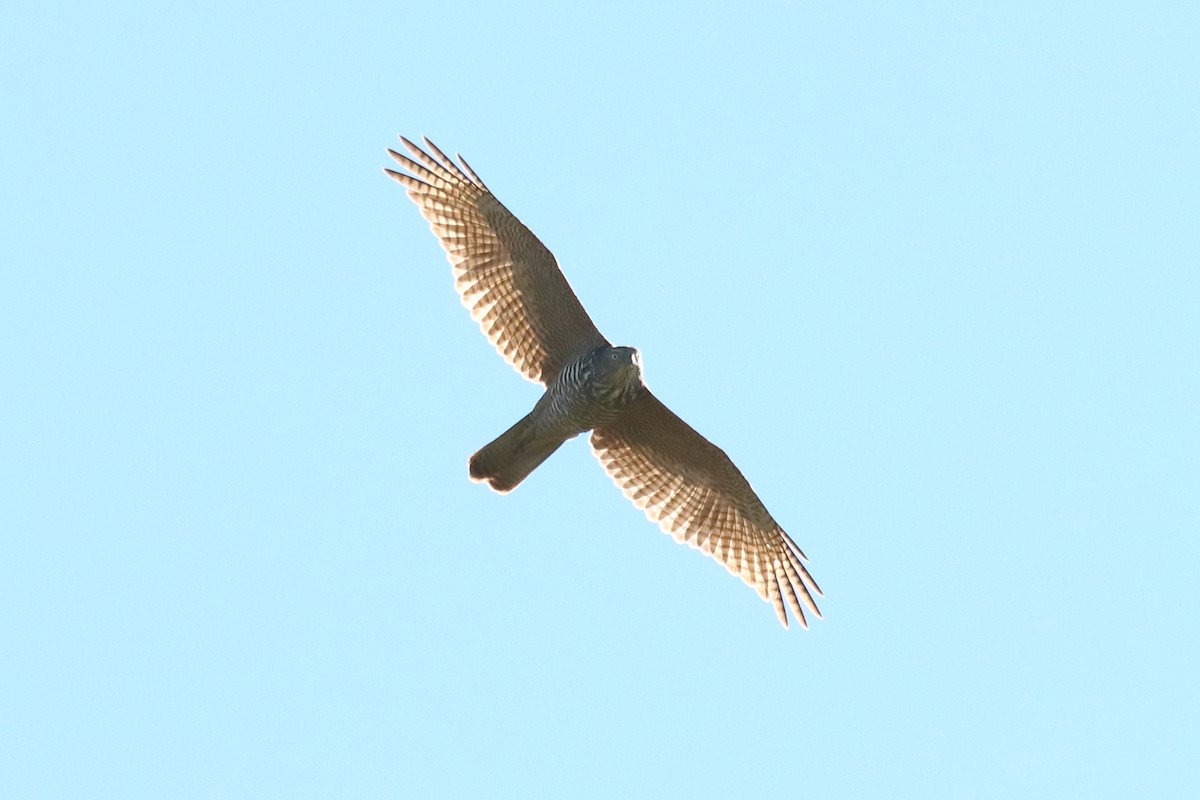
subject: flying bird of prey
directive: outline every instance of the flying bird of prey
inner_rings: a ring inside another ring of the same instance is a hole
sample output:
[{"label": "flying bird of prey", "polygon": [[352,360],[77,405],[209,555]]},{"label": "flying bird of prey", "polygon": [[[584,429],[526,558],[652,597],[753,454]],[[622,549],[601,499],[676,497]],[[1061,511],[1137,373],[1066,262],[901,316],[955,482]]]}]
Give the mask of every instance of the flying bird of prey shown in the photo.
[{"label": "flying bird of prey", "polygon": [[561,272],[553,255],[536,236],[500,203],[460,155],[456,164],[426,138],[427,151],[400,137],[411,157],[387,151],[406,172],[384,171],[404,186],[446,251],[462,302],[503,357],[522,375],[546,388],[531,412],[469,459],[469,476],[501,492],[511,491],[568,439],[590,430],[592,450],[622,492],[665,532],[713,557],[771,602],[784,628],[788,626],[787,603],[806,629],[805,607],[820,618],[812,593],[823,594],[802,563],[808,559],[774,519],[728,456],[664,406],[643,383],[639,351],[630,347],[614,347],[598,331]]}]

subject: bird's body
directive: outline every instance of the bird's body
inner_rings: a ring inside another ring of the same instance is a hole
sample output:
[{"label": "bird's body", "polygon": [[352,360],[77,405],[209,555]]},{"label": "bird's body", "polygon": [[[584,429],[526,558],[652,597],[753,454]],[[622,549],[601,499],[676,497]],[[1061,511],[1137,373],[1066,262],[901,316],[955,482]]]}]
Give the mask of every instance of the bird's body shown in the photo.
[{"label": "bird's body", "polygon": [[714,557],[770,601],[784,627],[788,624],[785,601],[806,628],[804,609],[821,616],[811,594],[821,592],[802,563],[805,556],[769,514],[742,474],[723,452],[667,409],[643,383],[640,354],[631,347],[614,347],[599,333],[565,280],[549,250],[497,200],[461,157],[457,165],[426,139],[431,155],[402,137],[413,158],[388,151],[409,174],[386,170],[389,176],[404,185],[446,250],[462,300],[501,354],[524,376],[546,387],[531,412],[469,459],[469,475],[503,493],[512,490],[567,440],[589,430],[592,449],[619,488],[664,531]]},{"label": "bird's body", "polygon": [[641,372],[640,354],[634,348],[600,345],[577,359],[568,363],[549,385],[539,407],[545,403],[547,416],[560,420],[563,424],[577,428],[572,435],[593,429],[616,418],[644,387]]},{"label": "bird's body", "polygon": [[478,481],[487,481],[496,491],[509,492],[566,440],[615,420],[644,388],[641,377],[640,356],[634,348],[599,345],[566,364],[551,381],[532,411],[514,427],[472,456],[469,467],[471,477]]}]

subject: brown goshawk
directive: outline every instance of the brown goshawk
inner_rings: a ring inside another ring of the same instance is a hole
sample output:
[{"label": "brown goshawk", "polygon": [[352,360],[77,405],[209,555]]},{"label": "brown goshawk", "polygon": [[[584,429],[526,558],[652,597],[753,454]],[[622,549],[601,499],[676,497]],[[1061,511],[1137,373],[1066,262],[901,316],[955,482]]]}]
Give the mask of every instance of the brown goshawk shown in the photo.
[{"label": "brown goshawk", "polygon": [[812,595],[822,593],[804,566],[805,555],[772,517],[742,474],[724,453],[668,409],[644,386],[638,350],[612,346],[598,331],[567,282],[550,251],[499,202],[460,155],[456,164],[426,138],[427,151],[400,137],[411,157],[387,151],[406,172],[384,171],[404,186],[448,254],[461,300],[501,355],[522,375],[546,388],[531,412],[469,459],[470,477],[502,492],[511,491],[566,440],[590,430],[592,450],[622,492],[665,532],[715,558],[772,604],[783,626],[788,626],[787,605],[806,629],[805,609],[821,617]]}]

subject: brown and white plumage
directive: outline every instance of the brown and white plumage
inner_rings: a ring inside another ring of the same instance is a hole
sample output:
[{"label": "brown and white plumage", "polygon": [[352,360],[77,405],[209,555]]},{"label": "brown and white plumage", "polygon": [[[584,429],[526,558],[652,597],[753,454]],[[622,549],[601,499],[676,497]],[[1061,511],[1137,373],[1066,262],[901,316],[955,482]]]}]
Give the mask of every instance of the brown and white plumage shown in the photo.
[{"label": "brown and white plumage", "polygon": [[592,449],[618,488],[665,532],[713,557],[772,603],[783,626],[788,626],[784,598],[802,625],[808,627],[802,604],[820,618],[812,593],[822,594],[803,564],[804,554],[772,517],[742,474],[722,450],[702,436],[645,390],[615,422],[595,428],[590,436]]},{"label": "brown and white plumage", "polygon": [[495,198],[460,155],[461,168],[425,138],[432,156],[401,136],[401,140],[416,160],[389,149],[390,156],[413,175],[384,170],[390,177],[404,185],[440,241],[454,270],[455,284],[463,302],[497,350],[520,373],[534,382],[548,383],[573,356],[605,342],[567,282],[549,249]]},{"label": "brown and white plumage", "polygon": [[384,171],[405,186],[447,253],[461,298],[497,350],[524,376],[547,387],[542,399],[526,417],[471,458],[471,476],[505,492],[515,487],[565,440],[590,429],[592,450],[619,488],[667,533],[713,557],[771,602],[783,626],[788,627],[788,606],[806,628],[805,609],[820,618],[813,595],[822,593],[802,563],[805,556],[771,516],[742,474],[724,453],[664,406],[641,382],[640,356],[631,348],[613,348],[592,323],[546,247],[495,198],[462,157],[455,163],[426,138],[427,152],[401,136],[411,158],[389,149],[390,156],[408,172]]}]

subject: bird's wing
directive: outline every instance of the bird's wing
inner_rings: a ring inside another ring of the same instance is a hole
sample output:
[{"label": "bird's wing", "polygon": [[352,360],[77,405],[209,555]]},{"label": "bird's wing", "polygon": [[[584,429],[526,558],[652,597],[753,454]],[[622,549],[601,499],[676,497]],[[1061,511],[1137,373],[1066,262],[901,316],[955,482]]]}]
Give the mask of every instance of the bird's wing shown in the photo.
[{"label": "bird's wing", "polygon": [[457,289],[463,302],[497,350],[522,375],[535,382],[549,383],[572,358],[605,342],[560,271],[552,253],[521,222],[498,201],[460,155],[458,165],[427,139],[423,140],[433,156],[401,136],[413,159],[389,149],[390,156],[412,175],[385,169],[386,174],[404,186],[440,241],[453,268]]},{"label": "bird's wing", "polygon": [[662,404],[649,390],[644,390],[615,422],[598,427],[591,434],[592,449],[610,476],[627,497],[667,533],[713,557],[772,603],[784,628],[788,625],[784,597],[804,627],[808,628],[801,602],[817,617],[821,616],[812,595],[821,591],[802,563],[806,556],[774,520],[742,474],[721,449],[715,446]]}]

